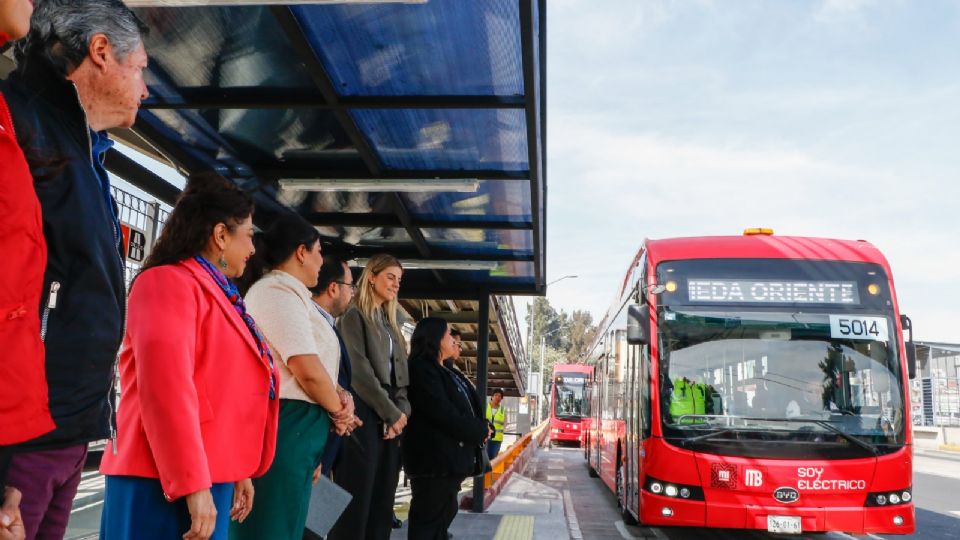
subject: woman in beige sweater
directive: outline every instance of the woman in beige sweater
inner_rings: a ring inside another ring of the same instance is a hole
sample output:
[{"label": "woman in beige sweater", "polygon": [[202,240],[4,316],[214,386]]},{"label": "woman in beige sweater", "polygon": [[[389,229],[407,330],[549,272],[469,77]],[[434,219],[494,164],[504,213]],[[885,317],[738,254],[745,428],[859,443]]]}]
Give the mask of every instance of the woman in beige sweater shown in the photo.
[{"label": "woman in beige sweater", "polygon": [[336,385],[339,363],[339,343],[329,322],[320,314],[308,288],[316,285],[323,259],[317,231],[296,215],[288,214],[277,219],[266,233],[258,239],[257,251],[244,277],[247,282],[256,280],[245,296],[247,309],[257,322],[279,364],[280,378],[280,412],[276,457],[270,469],[263,477],[254,480],[256,503],[246,522],[232,524],[230,538],[238,540],[254,539],[301,540],[305,526],[314,472],[320,462],[331,425],[336,434],[348,434],[359,425],[350,393]]}]

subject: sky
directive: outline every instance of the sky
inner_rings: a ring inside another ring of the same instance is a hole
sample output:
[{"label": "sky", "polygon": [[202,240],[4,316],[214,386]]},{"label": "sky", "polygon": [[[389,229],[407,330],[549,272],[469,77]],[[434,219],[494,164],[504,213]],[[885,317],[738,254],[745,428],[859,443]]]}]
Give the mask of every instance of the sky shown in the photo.
[{"label": "sky", "polygon": [[[615,289],[644,238],[740,234],[745,227],[771,227],[777,234],[868,240],[878,247],[890,261],[902,312],[912,316],[916,339],[960,343],[960,331],[952,326],[960,312],[960,56],[960,3],[952,1],[868,0],[775,1],[729,0],[549,0],[547,34],[547,281],[574,274],[548,288],[547,299],[559,310],[587,309],[599,321],[614,297]],[[524,321],[526,299],[519,299],[519,321]]]},{"label": "sky", "polygon": [[[950,0],[549,0],[547,19],[547,282],[572,274],[548,288],[547,298],[558,310],[588,309],[597,321],[602,318],[630,261],[645,238],[740,234],[745,227],[771,227],[777,234],[870,240],[887,256],[892,268],[902,311],[913,318],[916,339],[960,343],[960,331],[952,326],[960,314],[960,130],[960,4]],[[183,180],[171,169],[150,167],[180,186]],[[515,301],[522,327],[529,297]]]}]

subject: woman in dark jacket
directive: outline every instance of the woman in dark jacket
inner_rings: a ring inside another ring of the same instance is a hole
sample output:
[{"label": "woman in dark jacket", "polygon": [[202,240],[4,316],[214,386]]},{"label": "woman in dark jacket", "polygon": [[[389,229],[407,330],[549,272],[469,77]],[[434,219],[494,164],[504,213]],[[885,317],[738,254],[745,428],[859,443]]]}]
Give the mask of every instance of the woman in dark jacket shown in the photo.
[{"label": "woman in dark jacket", "polygon": [[409,539],[446,540],[448,528],[457,513],[457,494],[464,479],[474,473],[479,450],[492,433],[483,415],[482,403],[468,380],[461,373],[443,366],[443,360],[453,356],[457,345],[445,320],[429,317],[419,322],[412,336],[409,365],[410,377],[409,395],[412,412],[402,444],[404,469],[411,480],[412,498],[409,515]]}]

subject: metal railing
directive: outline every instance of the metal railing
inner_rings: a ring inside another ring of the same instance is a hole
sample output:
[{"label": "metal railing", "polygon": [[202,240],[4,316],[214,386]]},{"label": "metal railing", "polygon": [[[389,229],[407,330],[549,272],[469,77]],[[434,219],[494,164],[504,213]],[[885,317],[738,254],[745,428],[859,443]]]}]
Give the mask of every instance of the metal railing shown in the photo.
[{"label": "metal railing", "polygon": [[525,390],[524,386],[526,382],[525,375],[528,370],[528,363],[527,352],[522,340],[512,297],[500,295],[491,296],[492,306],[498,314],[497,318],[505,335],[509,352],[514,360],[517,377],[518,389],[522,395]]},{"label": "metal railing", "polygon": [[[111,191],[116,201],[119,213],[119,218],[122,223],[142,231],[146,237],[145,251],[144,255],[149,252],[170,212],[158,201],[148,201],[130,193],[116,186],[111,186]],[[125,273],[126,285],[129,287],[131,281],[139,270],[142,263],[128,257],[125,261]]]},{"label": "metal railing", "polygon": [[910,381],[910,397],[911,417],[914,425],[935,427],[950,426],[960,426],[960,377],[922,377]]}]

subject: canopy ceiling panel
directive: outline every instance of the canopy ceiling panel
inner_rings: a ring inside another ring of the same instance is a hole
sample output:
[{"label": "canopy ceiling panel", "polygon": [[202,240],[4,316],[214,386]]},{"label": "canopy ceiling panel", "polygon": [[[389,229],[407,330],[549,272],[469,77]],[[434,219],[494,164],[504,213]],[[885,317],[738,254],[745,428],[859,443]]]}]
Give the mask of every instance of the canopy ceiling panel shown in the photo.
[{"label": "canopy ceiling panel", "polygon": [[356,122],[386,167],[394,169],[440,169],[525,171],[528,167],[526,140],[526,128],[523,110],[457,109],[415,109],[389,110],[373,109],[352,111]]},{"label": "canopy ceiling panel", "polygon": [[516,0],[432,1],[422,5],[346,6],[335,7],[305,6],[292,8],[341,95],[349,96],[364,95],[452,95],[521,96],[523,92],[519,5]]},{"label": "canopy ceiling panel", "polygon": [[136,137],[138,147],[149,147],[185,173],[216,170],[255,194],[257,226],[265,229],[280,212],[296,212],[316,226],[324,238],[325,249],[361,259],[383,250],[411,262],[401,294],[417,294],[421,298],[475,298],[484,294],[541,294],[545,287],[545,117],[544,0],[431,0],[427,2],[319,5],[139,7],[135,10],[151,30],[145,44],[151,61],[145,76],[152,96],[145,100],[134,132],[115,132],[119,139]]}]

